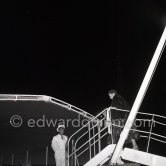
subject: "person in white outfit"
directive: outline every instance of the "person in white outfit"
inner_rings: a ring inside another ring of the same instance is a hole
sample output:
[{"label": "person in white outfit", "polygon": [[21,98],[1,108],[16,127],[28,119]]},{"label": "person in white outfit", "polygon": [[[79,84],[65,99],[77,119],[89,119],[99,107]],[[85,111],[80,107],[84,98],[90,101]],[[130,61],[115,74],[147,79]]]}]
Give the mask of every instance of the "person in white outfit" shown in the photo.
[{"label": "person in white outfit", "polygon": [[59,124],[57,128],[57,132],[59,132],[59,134],[57,134],[57,135],[53,137],[51,146],[54,152],[55,162],[56,162],[56,166],[67,166],[67,160],[66,162],[67,154],[67,150],[66,152],[67,148],[67,136],[64,135],[64,131],[65,127],[63,124]]}]

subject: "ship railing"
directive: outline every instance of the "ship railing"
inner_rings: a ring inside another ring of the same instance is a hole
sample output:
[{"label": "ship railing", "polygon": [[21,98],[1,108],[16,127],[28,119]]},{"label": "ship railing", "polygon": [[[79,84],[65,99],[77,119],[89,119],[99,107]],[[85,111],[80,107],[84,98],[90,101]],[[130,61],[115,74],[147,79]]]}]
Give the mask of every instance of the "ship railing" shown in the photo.
[{"label": "ship railing", "polygon": [[[92,119],[85,125],[77,131],[69,138],[68,145],[68,164],[76,166],[85,164],[87,162],[100,152],[101,150],[107,146],[108,137],[111,137],[111,142],[114,142],[112,134],[112,129],[116,127],[116,128],[120,128],[123,129],[124,125],[120,124],[114,123],[112,118],[110,112],[115,111],[120,113],[125,112],[127,115],[131,111],[127,110],[119,109],[115,107],[108,107],[102,111],[95,117]],[[164,132],[162,133],[156,133],[159,131],[155,130],[156,125],[162,126],[166,127],[166,117],[155,114],[141,112],[137,112],[137,117],[133,125],[134,126],[131,130],[131,131],[139,133],[139,139],[146,142],[146,147],[144,147],[144,151],[149,152],[150,145],[152,140],[162,143],[166,143],[166,136]],[[144,141],[143,138],[147,138]]]}]

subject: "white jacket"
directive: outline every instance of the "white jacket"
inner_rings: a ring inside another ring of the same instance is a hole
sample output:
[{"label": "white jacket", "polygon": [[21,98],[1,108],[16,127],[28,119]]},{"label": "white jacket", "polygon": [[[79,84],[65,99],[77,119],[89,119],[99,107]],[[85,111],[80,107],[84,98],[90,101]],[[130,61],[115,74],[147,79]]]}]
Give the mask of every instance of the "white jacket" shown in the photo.
[{"label": "white jacket", "polygon": [[55,136],[54,136],[52,140],[51,146],[55,154],[54,157],[55,157],[56,165],[57,166],[65,166],[66,162],[66,149],[67,139],[68,141],[67,136],[63,135],[63,140],[60,134],[59,134]]}]

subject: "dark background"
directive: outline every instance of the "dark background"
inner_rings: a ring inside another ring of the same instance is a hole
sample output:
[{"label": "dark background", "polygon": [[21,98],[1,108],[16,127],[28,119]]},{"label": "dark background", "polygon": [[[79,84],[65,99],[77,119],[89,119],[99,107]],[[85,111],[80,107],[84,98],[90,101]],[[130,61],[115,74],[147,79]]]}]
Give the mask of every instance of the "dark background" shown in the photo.
[{"label": "dark background", "polygon": [[[165,4],[161,1],[157,1],[145,0],[137,2],[138,1],[112,1],[108,1],[74,2],[68,2],[68,3],[56,1],[52,2],[34,1],[11,1],[1,5],[2,10],[0,31],[1,37],[1,61],[0,59],[1,80],[0,93],[35,94],[43,94],[50,95],[63,100],[79,107],[93,113],[109,104],[109,100],[107,96],[108,89],[116,88],[128,101],[132,105],[154,52],[163,30],[166,21]],[[164,76],[165,66],[165,55],[164,53],[145,100],[148,106],[147,109],[151,109],[152,102],[158,105],[165,96],[166,92],[166,88]]]},{"label": "dark background", "polygon": [[[43,94],[52,96],[77,106],[93,114],[95,114],[110,104],[110,101],[107,94],[109,89],[115,89],[124,96],[130,105],[132,106],[149,64],[165,26],[166,22],[166,3],[162,1],[143,0],[137,1],[130,0],[124,1],[84,1],[80,2],[44,1],[9,1],[1,4],[1,12],[0,19],[1,23],[0,30],[0,37],[1,43],[0,48],[0,94]],[[160,62],[141,107],[141,111],[165,115],[166,82],[165,75],[165,57],[166,53],[164,52]]]}]

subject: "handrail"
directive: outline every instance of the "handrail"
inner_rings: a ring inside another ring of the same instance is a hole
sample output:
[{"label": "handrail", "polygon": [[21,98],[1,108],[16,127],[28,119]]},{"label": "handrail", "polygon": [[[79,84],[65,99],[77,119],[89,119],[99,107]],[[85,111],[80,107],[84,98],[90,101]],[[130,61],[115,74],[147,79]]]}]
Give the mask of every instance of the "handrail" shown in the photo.
[{"label": "handrail", "polygon": [[[105,133],[105,135],[104,133],[102,137],[101,135],[101,138],[96,141],[90,145],[92,145],[92,146],[102,138],[108,133]],[[84,152],[90,148],[88,147],[87,146],[86,150],[83,151],[76,156],[78,157]]]},{"label": "handrail", "polygon": [[[107,108],[102,111],[95,117],[85,125],[81,128],[69,138],[68,147],[70,147],[69,145],[71,137],[72,138],[84,128],[90,124],[91,122],[95,122],[93,121],[99,118],[96,117],[98,117],[105,112],[106,112],[106,110],[110,109],[114,109],[125,112],[129,112],[129,110],[117,109],[119,108],[113,107],[109,107]],[[76,150],[73,154],[72,152],[72,154],[68,153],[70,155],[68,156],[69,158],[75,153],[76,153],[90,141],[98,135],[100,133],[98,133],[96,134],[83,144],[77,149],[77,147]],[[75,144],[75,148],[77,145],[78,141],[89,132],[87,130],[83,135],[79,136],[80,137],[76,140]],[[99,124],[103,122],[102,121],[105,119],[106,120],[105,118],[102,119],[97,121],[97,122],[94,126],[90,128],[90,130],[92,129]],[[105,128],[109,127],[107,126],[102,130],[101,129],[100,134]],[[91,146],[94,146],[92,145],[98,141],[98,140],[94,142]],[[68,149],[68,152],[70,152],[70,149]],[[113,124],[111,124],[114,126],[117,126]],[[90,148],[85,148],[88,149]],[[78,158],[78,155],[77,156]]]},{"label": "handrail", "polygon": [[[106,116],[100,120],[97,118],[109,109],[113,110],[127,112],[131,112],[128,110],[119,109],[115,107],[108,107],[102,111],[92,119],[85,125],[81,128],[69,138],[68,146],[70,143],[70,139],[74,137],[77,134],[83,129],[89,125],[94,122],[96,122],[94,126],[93,124],[89,131],[87,131],[81,135],[76,140],[74,145],[76,149],[74,153],[69,154],[69,158],[70,157],[75,154],[78,153],[76,156],[77,156],[77,158],[90,148],[96,144],[99,140],[99,139],[97,139],[91,143],[90,147],[87,147],[84,149],[79,153],[77,152],[82,148],[90,141],[91,141],[98,136],[97,135],[104,131],[108,126],[107,125],[103,127],[103,128],[100,132],[96,132],[98,133],[92,135],[89,140],[86,140],[82,145],[77,148],[78,144],[78,143],[81,139],[82,138],[95,127],[101,124],[103,124],[103,121],[106,120]],[[166,118],[166,117],[154,114],[148,113],[139,112],[136,114],[140,115],[144,115],[154,117],[152,118],[139,118],[135,120],[138,120],[145,121],[145,120],[150,122],[153,121],[153,123],[158,122],[158,124],[166,126],[165,125],[164,123],[161,123],[155,120],[155,117],[160,118]],[[149,136],[149,144],[151,139],[156,139],[154,140],[166,143],[164,141],[157,139],[151,136],[154,135],[155,135],[161,138],[166,138],[166,137],[162,136],[163,135],[156,134],[151,131],[139,130],[141,129],[135,129],[131,128],[131,131],[135,131],[141,133],[148,134]],[[115,124],[112,122],[111,121],[111,126],[117,127],[124,128],[124,126],[122,126]],[[100,139],[101,139],[107,134],[108,134],[108,131],[102,135]],[[148,128],[152,127],[153,129],[153,124],[151,124]],[[147,128],[145,129],[147,130]],[[70,153],[70,150],[69,151]]]},{"label": "handrail", "polygon": [[[84,146],[90,141],[94,138],[99,134],[99,132],[92,137],[86,142],[78,148],[75,152],[77,152],[79,150]],[[101,132],[105,130],[107,127],[107,126],[101,130]],[[75,142],[75,146],[76,148],[76,144]],[[78,142],[78,141],[77,140],[77,142]]]},{"label": "handrail", "polygon": [[73,136],[74,136],[80,131],[87,126],[89,126],[87,125],[97,119],[98,121],[97,117],[103,114],[106,110],[111,108],[112,109],[113,109],[125,112],[131,112],[129,110],[119,109],[115,107],[111,107],[113,106],[106,108],[95,116],[96,117],[92,117],[94,118],[92,119],[86,124],[81,128],[74,133],[72,134],[74,135],[71,135],[68,141],[69,143],[71,139]]},{"label": "handrail", "polygon": [[155,120],[154,121],[154,122],[164,126],[166,126],[166,124],[164,123],[159,122]]},{"label": "handrail", "polygon": [[153,137],[150,138],[156,141],[161,142],[166,144],[166,141],[164,141],[157,139]]},{"label": "handrail", "polygon": [[[87,130],[83,135],[79,137],[75,143],[75,146],[77,142],[84,136],[89,132]],[[94,127],[95,127],[100,123],[101,123],[102,120],[104,120],[104,118],[100,120],[98,124],[97,122],[91,129],[90,127],[90,131],[92,129],[94,129]]]},{"label": "handrail", "polygon": [[[77,153],[78,151],[79,150],[84,146],[90,141],[97,136],[96,134],[96,136],[91,138],[82,145],[77,150],[76,148],[74,154],[73,151],[70,155],[70,142],[73,138],[77,134],[82,130],[86,128],[85,127],[89,126],[89,124],[94,123],[96,124],[94,125],[93,126],[89,128],[89,131],[91,130],[96,126],[102,123],[102,121],[106,118],[102,118],[100,121],[97,117],[98,117],[104,113],[108,108],[105,109],[98,114],[98,115],[91,119],[88,123],[81,127],[81,128],[71,135],[68,141],[68,166],[69,164],[69,158],[73,155]],[[75,148],[77,143],[85,134],[89,133],[87,132],[85,132],[85,133],[80,136],[79,137],[75,145]],[[98,133],[99,135],[103,130]]]},{"label": "handrail", "polygon": [[[91,140],[99,134],[99,132],[89,140],[86,142],[82,145],[80,145],[82,146],[78,148],[75,152],[77,152],[79,150],[88,143],[88,141],[90,141]],[[100,132],[104,131],[107,127],[107,126],[100,131]],[[76,143],[79,141],[77,140],[75,144],[75,148],[76,147]],[[74,154],[72,153],[69,157]]]},{"label": "handrail", "polygon": [[0,94],[0,101],[41,101],[48,102],[59,105],[65,108],[69,108],[68,109],[80,114],[84,116],[89,119],[91,119],[95,117],[91,114],[73,105],[58,99],[51,96],[45,95],[39,95],[23,94]]},{"label": "handrail", "polygon": [[[99,133],[99,132],[92,137],[91,138],[91,139],[84,143],[84,144],[75,151],[76,152],[79,150],[88,143],[88,141],[89,141],[96,137]],[[150,132],[148,132],[141,130],[135,129],[131,129],[131,131],[137,131],[137,132],[149,134]],[[112,126],[118,127],[123,129],[123,127],[119,125],[113,124],[112,122]],[[75,148],[76,146],[76,145],[78,141],[79,139],[80,141],[80,136],[75,143]],[[101,132],[107,128],[107,126],[101,130]],[[152,133],[150,134],[154,134],[154,133],[151,132]],[[158,137],[159,135],[156,134]],[[162,137],[161,134],[160,136]],[[88,133],[87,131],[86,133]],[[166,138],[165,136],[164,138]],[[93,144],[92,143],[92,145],[93,145]],[[78,156],[78,155],[77,154],[77,156]]]},{"label": "handrail", "polygon": [[[150,132],[148,132],[141,130],[135,129],[131,129],[131,131],[137,131],[137,132],[149,134]],[[112,124],[112,126],[118,127],[123,129],[123,127],[115,124]],[[90,139],[92,139],[98,135],[100,133],[98,133],[95,135]],[[107,126],[101,130],[101,132],[105,129],[107,128]],[[163,137],[161,135],[157,135],[156,133],[156,136],[160,136]],[[78,142],[78,141],[80,138],[79,139],[78,138],[76,142]],[[152,134],[154,134],[154,133],[150,133]],[[85,145],[87,143],[86,141]],[[75,142],[75,146],[76,144]],[[165,136],[165,138],[166,138],[166,137]],[[78,148],[78,150],[79,150],[79,149]]]},{"label": "handrail", "polygon": [[[78,130],[75,133],[73,133],[68,140],[68,147],[69,147],[69,144],[71,140],[77,133],[80,132],[81,130],[88,126],[89,123],[93,122],[94,120],[96,120],[96,117],[100,116],[101,114],[103,114],[103,112],[105,112],[108,108],[105,109],[92,119],[88,123],[83,126]],[[68,148],[68,155],[69,155],[69,153],[70,151],[69,151],[70,149]],[[70,157],[68,156],[68,157]]]},{"label": "handrail", "polygon": [[151,134],[152,134],[159,137],[164,138],[166,139],[166,136],[163,136],[159,134],[156,134],[152,132]]}]

